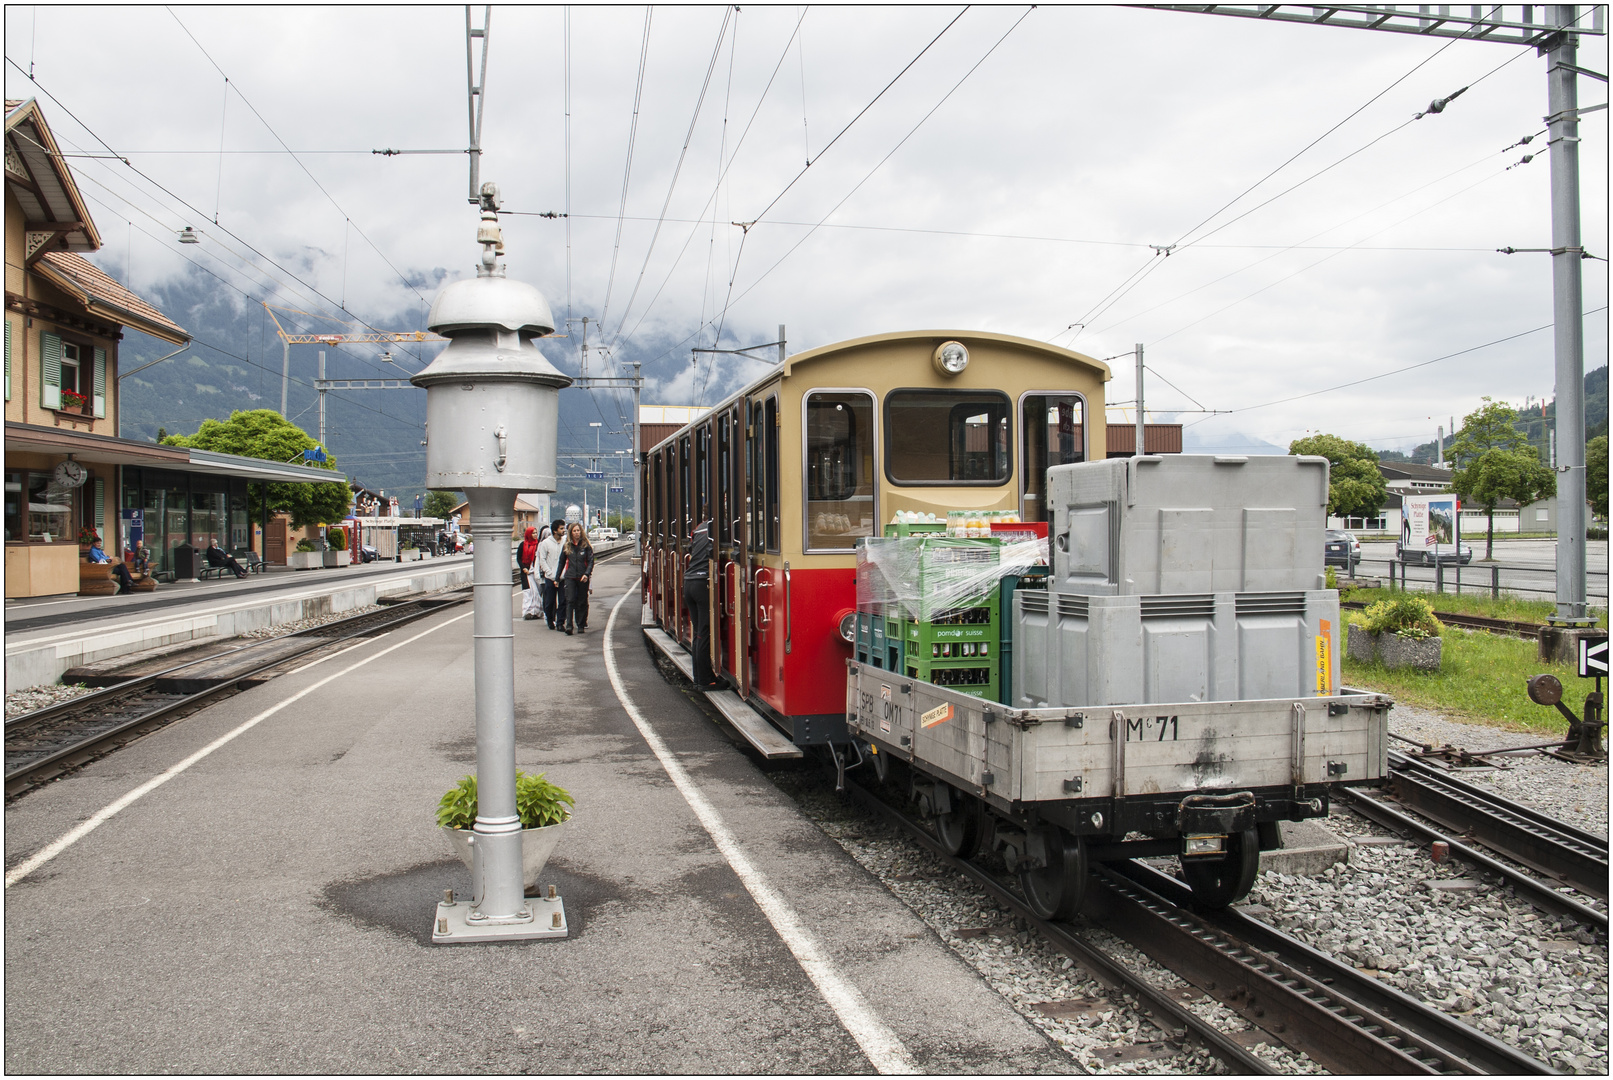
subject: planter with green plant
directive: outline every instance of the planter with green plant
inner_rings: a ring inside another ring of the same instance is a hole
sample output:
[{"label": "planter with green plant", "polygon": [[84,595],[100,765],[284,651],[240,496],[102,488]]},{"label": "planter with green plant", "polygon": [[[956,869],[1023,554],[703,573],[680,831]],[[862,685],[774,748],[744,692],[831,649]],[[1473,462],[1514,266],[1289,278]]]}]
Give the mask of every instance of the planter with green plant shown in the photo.
[{"label": "planter with green plant", "polygon": [[1403,596],[1373,604],[1364,611],[1362,623],[1350,623],[1348,650],[1351,659],[1366,662],[1376,659],[1387,668],[1411,667],[1422,671],[1438,671],[1441,663],[1443,626],[1437,619],[1427,601],[1417,597]]},{"label": "planter with green plant", "polygon": [[305,538],[297,543],[294,550],[287,557],[287,565],[293,569],[309,569],[318,568],[324,565],[322,553],[318,551],[312,541]]},{"label": "planter with green plant", "polygon": [[[571,819],[574,800],[566,790],[546,780],[544,774],[532,776],[518,770],[516,774],[516,793],[517,811],[522,827],[523,884],[528,890],[535,886],[538,876],[557,843],[565,825]],[[474,870],[473,856],[475,841],[474,825],[478,809],[476,777],[467,775],[441,798],[437,811],[438,824],[453,850],[469,869]]]}]

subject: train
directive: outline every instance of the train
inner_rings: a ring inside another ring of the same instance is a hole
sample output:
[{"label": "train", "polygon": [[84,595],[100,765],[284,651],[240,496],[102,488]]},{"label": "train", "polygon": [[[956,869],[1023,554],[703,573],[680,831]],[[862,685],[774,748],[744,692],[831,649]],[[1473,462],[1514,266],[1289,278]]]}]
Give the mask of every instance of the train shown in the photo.
[{"label": "train", "polygon": [[[791,746],[823,755],[838,771],[865,766],[883,781],[900,780],[950,852],[999,851],[1042,916],[1066,918],[1079,908],[1093,862],[1175,854],[1200,901],[1223,907],[1249,892],[1261,850],[1281,846],[1280,821],[1326,815],[1330,783],[1375,781],[1387,770],[1387,698],[1338,686],[1337,595],[1323,588],[1320,539],[1328,492],[1326,459],[1107,457],[1103,361],[1046,343],[988,331],[910,331],[866,336],[798,353],[643,451],[640,462],[643,623],[647,640],[664,652],[694,647],[682,586],[693,529],[711,520],[711,660],[723,693]],[[880,556],[951,561],[903,585],[917,612],[869,597]],[[980,611],[942,604],[963,557],[985,553],[994,566]],[[1093,679],[1049,677],[1075,642]],[[1158,491],[1187,508],[1126,508],[1127,492]],[[990,537],[993,517],[1013,526],[1006,547]]]}]

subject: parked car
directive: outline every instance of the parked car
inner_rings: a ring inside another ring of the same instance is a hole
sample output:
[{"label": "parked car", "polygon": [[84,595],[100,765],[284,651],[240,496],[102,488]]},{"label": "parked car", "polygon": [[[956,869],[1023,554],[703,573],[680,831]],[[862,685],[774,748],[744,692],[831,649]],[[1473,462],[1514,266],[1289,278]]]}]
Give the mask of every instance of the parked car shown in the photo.
[{"label": "parked car", "polygon": [[1432,550],[1406,550],[1401,542],[1397,541],[1396,550],[1396,557],[1408,565],[1417,565],[1430,566],[1436,563],[1468,565],[1473,560],[1473,549],[1465,543],[1458,546],[1439,544]]},{"label": "parked car", "polygon": [[1360,544],[1353,534],[1338,530],[1327,530],[1325,534],[1324,555],[1324,564],[1340,566],[1347,569],[1349,576],[1353,577],[1361,558]]}]

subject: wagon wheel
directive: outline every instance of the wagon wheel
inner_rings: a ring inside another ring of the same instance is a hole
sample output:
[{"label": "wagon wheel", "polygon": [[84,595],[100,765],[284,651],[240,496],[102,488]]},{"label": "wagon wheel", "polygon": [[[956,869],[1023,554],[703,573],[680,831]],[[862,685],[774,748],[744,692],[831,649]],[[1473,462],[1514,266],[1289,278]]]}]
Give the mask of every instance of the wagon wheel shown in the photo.
[{"label": "wagon wheel", "polygon": [[1089,866],[1084,844],[1080,838],[1072,836],[1057,827],[1045,830],[1048,865],[1042,868],[1025,868],[1020,873],[1020,881],[1028,903],[1034,913],[1043,918],[1065,920],[1074,916],[1080,909],[1086,889]]},{"label": "wagon wheel", "polygon": [[976,799],[953,790],[952,801],[955,808],[951,813],[938,815],[934,820],[935,833],[949,856],[968,860],[979,851],[981,833],[981,814]]},{"label": "wagon wheel", "polygon": [[1224,908],[1242,899],[1251,889],[1259,868],[1259,845],[1257,829],[1250,828],[1228,836],[1224,857],[1214,860],[1182,859],[1183,875],[1190,887],[1196,902],[1206,907]]}]

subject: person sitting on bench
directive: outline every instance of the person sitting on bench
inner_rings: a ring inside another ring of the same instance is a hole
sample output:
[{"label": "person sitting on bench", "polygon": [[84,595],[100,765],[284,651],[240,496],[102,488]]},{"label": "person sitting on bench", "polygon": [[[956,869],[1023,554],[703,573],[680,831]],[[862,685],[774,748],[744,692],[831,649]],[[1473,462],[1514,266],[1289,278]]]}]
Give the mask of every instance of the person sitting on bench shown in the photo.
[{"label": "person sitting on bench", "polygon": [[113,563],[104,550],[102,541],[98,537],[92,543],[88,556],[88,562],[99,564],[110,564],[110,571],[119,583],[118,595],[133,591],[133,582],[129,569],[125,563],[121,562]]},{"label": "person sitting on bench", "polygon": [[246,571],[237,561],[222,550],[217,544],[216,537],[209,537],[209,544],[204,554],[208,565],[212,567],[219,567],[228,569],[238,578],[244,578],[248,576]]}]

